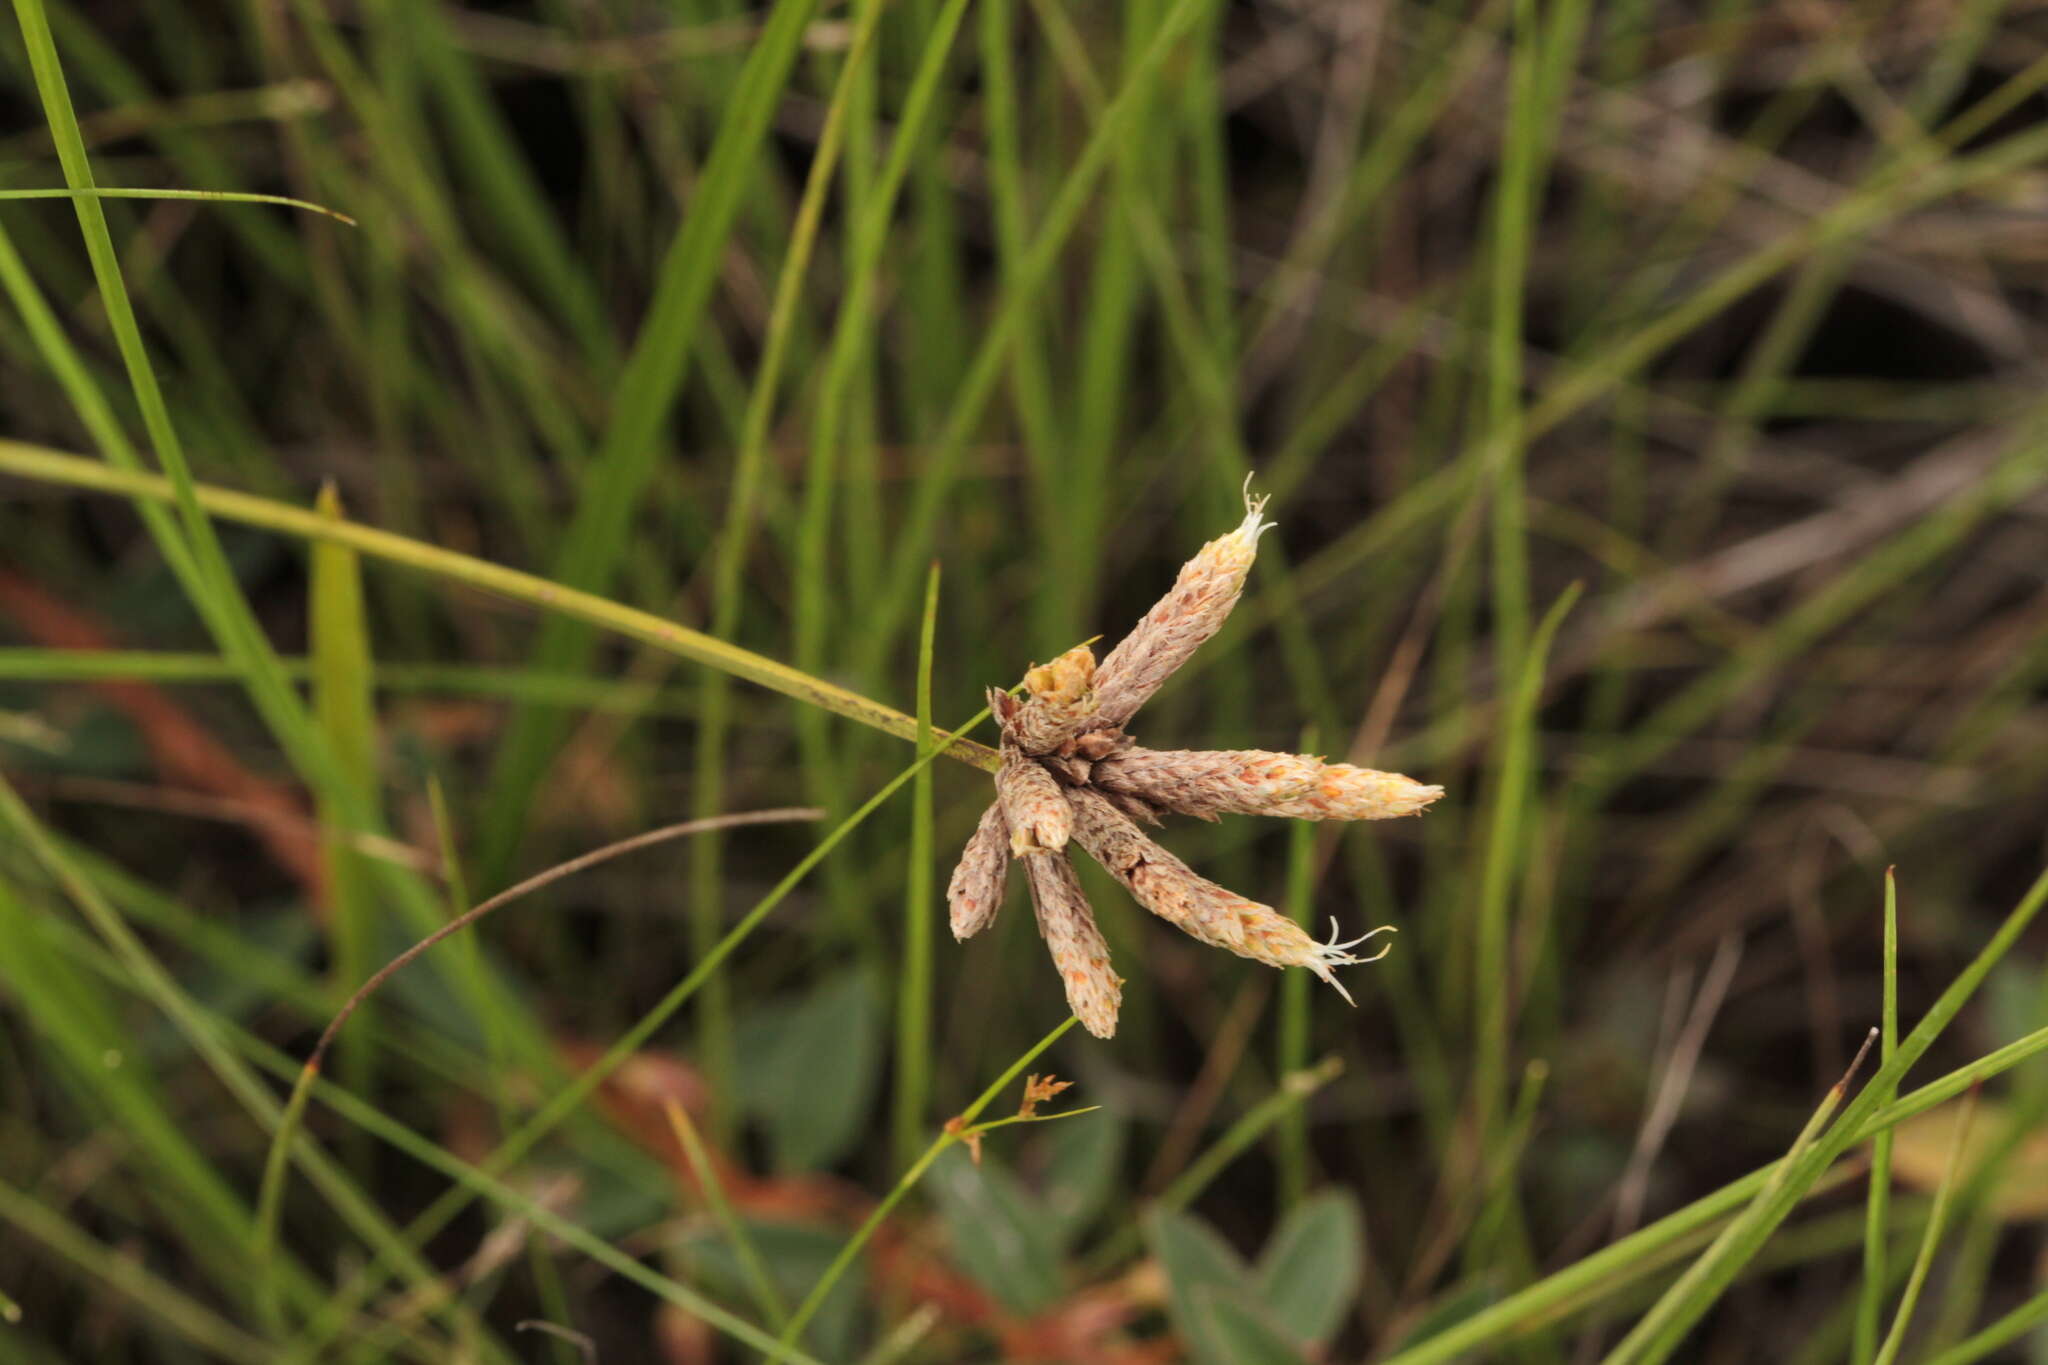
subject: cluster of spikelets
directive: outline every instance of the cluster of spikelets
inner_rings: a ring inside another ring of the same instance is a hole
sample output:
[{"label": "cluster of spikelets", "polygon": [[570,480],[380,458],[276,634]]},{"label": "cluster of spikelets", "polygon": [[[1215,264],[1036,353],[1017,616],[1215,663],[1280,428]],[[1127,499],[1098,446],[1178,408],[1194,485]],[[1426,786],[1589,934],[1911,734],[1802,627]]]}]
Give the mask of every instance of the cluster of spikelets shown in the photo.
[{"label": "cluster of spikelets", "polygon": [[996,799],[980,818],[949,884],[951,927],[961,940],[986,929],[1001,906],[1011,859],[1023,862],[1040,927],[1077,1018],[1098,1037],[1114,1034],[1122,985],[1065,849],[1076,842],[1144,907],[1203,942],[1276,967],[1304,966],[1349,998],[1331,969],[1367,961],[1350,951],[1382,928],[1345,943],[1316,941],[1290,917],[1204,879],[1143,832],[1170,812],[1212,821],[1224,814],[1255,814],[1311,820],[1376,819],[1418,813],[1443,790],[1393,774],[1276,752],[1153,750],[1135,744],[1123,727],[1171,674],[1220,629],[1241,592],[1263,530],[1262,501],[1250,503],[1242,525],[1204,546],[1127,638],[1099,663],[1085,645],[1025,674],[1022,699],[994,688],[989,695],[1002,737]]}]

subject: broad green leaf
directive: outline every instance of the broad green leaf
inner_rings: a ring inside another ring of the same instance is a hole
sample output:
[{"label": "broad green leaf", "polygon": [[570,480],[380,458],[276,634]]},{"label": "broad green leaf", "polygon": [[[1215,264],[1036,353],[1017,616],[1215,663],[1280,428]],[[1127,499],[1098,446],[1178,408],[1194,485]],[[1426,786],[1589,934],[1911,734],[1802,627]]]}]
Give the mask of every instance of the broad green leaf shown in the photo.
[{"label": "broad green leaf", "polygon": [[837,975],[797,1001],[772,1004],[749,1021],[738,1044],[741,1063],[738,1079],[743,1107],[765,1124],[778,1168],[789,1170],[820,1170],[845,1154],[860,1136],[874,1101],[880,1055],[876,995],[867,973]]},{"label": "broad green leaf", "polygon": [[1042,1207],[991,1152],[977,1167],[965,1149],[947,1152],[933,1166],[925,1182],[937,1201],[958,1263],[1010,1311],[1024,1315],[1043,1309],[1059,1297],[1064,1287],[1060,1269],[1059,1247]]},{"label": "broad green leaf", "polygon": [[1361,1216],[1354,1197],[1344,1190],[1328,1189],[1306,1199],[1285,1219],[1261,1255],[1257,1275],[1260,1295],[1269,1314],[1299,1341],[1320,1342],[1336,1330],[1357,1289],[1364,1255]]},{"label": "broad green leaf", "polygon": [[1305,1358],[1300,1348],[1265,1315],[1245,1305],[1237,1294],[1224,1289],[1201,1289],[1192,1294],[1195,1313],[1202,1321],[1205,1336],[1231,1365],[1303,1365]]},{"label": "broad green leaf", "polygon": [[1050,1221],[1054,1236],[1063,1247],[1070,1246],[1096,1216],[1110,1192],[1122,1162],[1128,1125],[1116,1110],[1106,1108],[1081,1118],[1051,1125],[1050,1155],[1042,1184],[1043,1215]]},{"label": "broad green leaf", "polygon": [[1219,1334],[1208,1299],[1215,1295],[1241,1297],[1252,1280],[1252,1271],[1218,1233],[1195,1217],[1179,1211],[1160,1211],[1145,1219],[1145,1237],[1165,1274],[1168,1286],[1169,1314],[1197,1365],[1237,1365],[1228,1340]]}]

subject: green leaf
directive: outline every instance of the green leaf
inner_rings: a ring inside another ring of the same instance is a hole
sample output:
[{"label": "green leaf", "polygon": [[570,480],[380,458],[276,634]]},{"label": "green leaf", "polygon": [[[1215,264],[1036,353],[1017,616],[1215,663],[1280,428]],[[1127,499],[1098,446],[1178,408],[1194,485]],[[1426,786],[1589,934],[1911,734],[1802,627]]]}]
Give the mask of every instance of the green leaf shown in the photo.
[{"label": "green leaf", "polygon": [[[373,695],[373,667],[358,553],[342,544],[317,540],[312,546],[308,614],[315,722],[331,747],[341,779],[354,788],[353,797],[366,808],[374,809],[377,780],[377,734]],[[351,987],[369,976],[374,905],[370,875],[352,837],[348,793],[335,790],[320,795],[321,855],[326,874],[335,979]],[[351,1039],[344,1043],[351,1081],[368,1087],[369,1044]],[[330,481],[319,493],[315,509],[324,519],[339,521],[344,515],[338,491]]]},{"label": "green leaf", "polygon": [[1305,1199],[1279,1227],[1260,1258],[1257,1275],[1260,1294],[1270,1315],[1298,1340],[1320,1343],[1335,1331],[1358,1288],[1364,1253],[1361,1215],[1353,1195],[1333,1188]]},{"label": "green leaf", "polygon": [[988,1154],[978,1167],[964,1149],[948,1153],[935,1163],[927,1180],[937,1202],[957,1260],[977,1282],[1013,1313],[1028,1314],[1050,1305],[1063,1291],[1058,1243],[1041,1207],[1010,1171]]},{"label": "green leaf", "polygon": [[[1145,1237],[1168,1279],[1169,1315],[1197,1365],[1238,1365],[1231,1340],[1218,1329],[1210,1299],[1218,1295],[1242,1300],[1253,1273],[1219,1234],[1192,1215],[1164,1209],[1148,1216],[1145,1221]],[[1238,1305],[1254,1312],[1248,1303]]]},{"label": "green leaf", "polygon": [[1083,1119],[1052,1125],[1049,1158],[1041,1190],[1043,1213],[1050,1223],[1055,1240],[1063,1247],[1070,1247],[1103,1207],[1122,1164],[1128,1124],[1117,1111],[1105,1108]]},{"label": "green leaf", "polygon": [[739,1038],[741,1104],[766,1126],[778,1168],[790,1171],[825,1168],[849,1151],[861,1135],[875,1097],[880,1046],[875,990],[866,972],[835,977],[795,1002],[777,1002],[754,1016]]},{"label": "green leaf", "polygon": [[1201,1318],[1207,1338],[1231,1365],[1301,1365],[1305,1358],[1299,1346],[1263,1315],[1243,1303],[1235,1293],[1221,1289],[1196,1290],[1192,1296],[1195,1313]]}]

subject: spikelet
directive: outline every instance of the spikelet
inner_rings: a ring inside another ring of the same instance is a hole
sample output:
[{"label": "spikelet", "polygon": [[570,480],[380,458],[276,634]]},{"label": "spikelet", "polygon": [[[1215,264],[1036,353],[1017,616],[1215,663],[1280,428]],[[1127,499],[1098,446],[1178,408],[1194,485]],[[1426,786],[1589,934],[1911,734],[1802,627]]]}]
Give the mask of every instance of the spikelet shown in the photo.
[{"label": "spikelet", "polygon": [[1114,1033],[1121,1000],[1121,981],[1111,967],[1108,950],[1070,862],[1062,856],[1044,856],[1024,860],[1039,928],[1059,973],[1071,1011],[1094,1036],[1109,1039]]},{"label": "spikelet", "polygon": [[999,800],[992,803],[983,813],[948,883],[948,898],[951,928],[957,940],[966,940],[991,925],[1003,902],[1009,861],[1008,829]]},{"label": "spikelet", "polygon": [[1197,936],[1231,946],[1242,937],[1237,920],[1196,898],[1196,889],[1203,880],[1177,857],[1157,844],[1118,810],[1105,795],[1085,788],[1066,793],[1074,811],[1074,839],[1107,871],[1129,890],[1142,907]]},{"label": "spikelet", "polygon": [[[1104,789],[1102,793],[1114,807],[1136,822],[1157,827],[1164,823],[1159,806],[1146,799],[1130,793]],[[1209,820],[1213,821],[1215,816],[1204,816]]]},{"label": "spikelet", "polygon": [[996,777],[997,790],[1010,831],[1010,851],[1016,856],[1059,853],[1070,839],[1073,813],[1057,781],[1039,762],[1010,751]]},{"label": "spikelet", "polygon": [[[1247,899],[1199,876],[1191,892],[1199,913],[1180,927],[1199,940],[1277,968],[1296,966],[1307,968],[1354,1005],[1351,995],[1335,977],[1332,968],[1375,961],[1389,950],[1385,947],[1371,957],[1358,957],[1349,950],[1378,934],[1395,932],[1392,926],[1382,926],[1346,943],[1337,941],[1337,926],[1333,919],[1330,942],[1318,942],[1291,918],[1266,905]],[[1211,932],[1220,920],[1232,921],[1235,933],[1227,936]]]},{"label": "spikelet", "polygon": [[1222,813],[1254,814],[1309,820],[1359,820],[1382,819],[1418,813],[1442,795],[1442,789],[1396,774],[1323,761],[1313,757],[1267,751],[1160,751],[1131,747],[1095,765],[1089,780],[1109,791],[1133,795],[1181,813],[1212,819]]},{"label": "spikelet", "polygon": [[1236,529],[1208,543],[1182,567],[1172,587],[1102,663],[1093,680],[1098,703],[1096,728],[1119,728],[1156,692],[1160,685],[1221,628],[1239,596],[1255,556],[1257,539],[1270,525],[1260,516],[1266,500],[1246,498],[1247,516]]},{"label": "spikelet", "polygon": [[1093,686],[1097,665],[1092,649],[1083,644],[1065,652],[1050,663],[1032,667],[1023,678],[1028,699],[1015,710],[1004,727],[1006,736],[1027,755],[1048,754],[1097,724],[1098,696]]},{"label": "spikelet", "polygon": [[1313,820],[1364,820],[1419,813],[1443,791],[1402,776],[1304,756],[1263,751],[1154,751],[1135,746],[1122,727],[1173,672],[1220,629],[1240,594],[1264,529],[1263,501],[1246,498],[1247,516],[1237,528],[1205,545],[1181,570],[1172,588],[1098,667],[1085,645],[1027,672],[1022,699],[993,687],[987,694],[1003,738],[997,804],[984,814],[948,887],[954,931],[962,939],[986,926],[996,914],[1009,857],[1023,856],[1038,918],[1074,1012],[1097,1037],[1112,1035],[1121,989],[1064,847],[1077,842],[1147,909],[1200,941],[1278,968],[1302,966],[1346,995],[1333,969],[1376,959],[1351,952],[1386,927],[1347,942],[1319,942],[1288,916],[1210,882],[1150,838],[1135,822],[1157,825],[1166,811],[1213,821],[1223,814],[1245,813]]}]

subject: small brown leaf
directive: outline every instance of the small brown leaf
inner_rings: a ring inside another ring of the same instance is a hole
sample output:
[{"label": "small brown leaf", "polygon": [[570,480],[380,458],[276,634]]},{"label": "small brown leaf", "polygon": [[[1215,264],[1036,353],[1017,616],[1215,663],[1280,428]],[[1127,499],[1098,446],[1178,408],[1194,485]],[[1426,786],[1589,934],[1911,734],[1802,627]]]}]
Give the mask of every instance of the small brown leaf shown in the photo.
[{"label": "small brown leaf", "polygon": [[1049,1101],[1074,1084],[1070,1081],[1059,1081],[1050,1073],[1042,1078],[1034,1074],[1027,1077],[1024,1095],[1018,1112],[1020,1117],[1034,1117],[1038,1104]]},{"label": "small brown leaf", "polygon": [[971,1160],[977,1167],[981,1164],[982,1154],[981,1144],[983,1135],[980,1131],[968,1128],[960,1117],[956,1115],[945,1123],[944,1130],[960,1139],[968,1148]]}]

